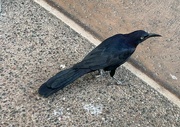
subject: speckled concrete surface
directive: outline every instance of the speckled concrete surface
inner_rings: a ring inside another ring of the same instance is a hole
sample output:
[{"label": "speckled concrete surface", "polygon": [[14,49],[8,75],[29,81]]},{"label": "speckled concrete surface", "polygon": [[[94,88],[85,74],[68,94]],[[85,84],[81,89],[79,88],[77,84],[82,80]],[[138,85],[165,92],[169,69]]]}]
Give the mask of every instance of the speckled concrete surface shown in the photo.
[{"label": "speckled concrete surface", "polygon": [[180,109],[171,103],[166,99],[122,67],[118,69],[116,76],[125,81],[126,86],[120,86],[116,85],[107,77],[103,77],[95,78],[94,74],[88,74],[79,79],[72,84],[56,94],[48,98],[43,98],[38,95],[37,90],[40,85],[64,67],[68,67],[82,59],[94,46],[60,21],[38,5],[31,1],[18,0],[14,1],[8,0],[2,0],[2,11],[0,19],[1,26],[0,47],[1,54],[0,55],[1,64],[0,75],[0,126],[4,127],[11,126],[87,126],[118,126],[156,126],[165,127],[169,126],[180,127]]}]

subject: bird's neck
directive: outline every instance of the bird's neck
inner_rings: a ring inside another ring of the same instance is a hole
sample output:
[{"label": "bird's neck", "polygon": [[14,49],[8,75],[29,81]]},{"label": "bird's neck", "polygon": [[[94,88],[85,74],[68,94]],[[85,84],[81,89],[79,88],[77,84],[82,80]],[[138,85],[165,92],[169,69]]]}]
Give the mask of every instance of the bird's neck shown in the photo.
[{"label": "bird's neck", "polygon": [[135,48],[137,47],[139,43],[138,43],[134,41],[130,41],[132,40],[128,41],[127,43]]}]

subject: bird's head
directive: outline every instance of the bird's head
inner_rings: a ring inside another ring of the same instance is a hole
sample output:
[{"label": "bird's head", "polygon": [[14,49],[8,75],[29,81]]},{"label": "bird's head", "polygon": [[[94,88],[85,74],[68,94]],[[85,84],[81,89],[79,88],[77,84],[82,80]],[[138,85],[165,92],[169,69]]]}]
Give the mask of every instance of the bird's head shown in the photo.
[{"label": "bird's head", "polygon": [[142,42],[151,37],[161,37],[161,35],[153,33],[148,33],[142,30],[138,30],[131,33],[125,35],[130,39],[129,42],[132,43],[137,46],[138,44]]}]

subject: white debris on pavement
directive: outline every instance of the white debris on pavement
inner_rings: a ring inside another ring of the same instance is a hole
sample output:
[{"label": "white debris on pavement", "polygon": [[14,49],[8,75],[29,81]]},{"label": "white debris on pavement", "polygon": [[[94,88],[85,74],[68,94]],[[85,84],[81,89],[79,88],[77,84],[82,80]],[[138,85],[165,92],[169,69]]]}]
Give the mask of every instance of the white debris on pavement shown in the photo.
[{"label": "white debris on pavement", "polygon": [[54,112],[54,115],[58,116],[62,116],[63,114],[63,110],[64,109],[60,108],[56,110],[54,110],[53,114]]},{"label": "white debris on pavement", "polygon": [[82,107],[87,111],[87,112],[93,115],[97,115],[101,113],[102,113],[103,107],[100,103],[100,105],[86,104]]},{"label": "white debris on pavement", "polygon": [[170,74],[171,78],[175,80],[177,80],[177,77],[174,75]]},{"label": "white debris on pavement", "polygon": [[60,68],[64,69],[66,67],[63,63],[61,66],[60,64]]}]

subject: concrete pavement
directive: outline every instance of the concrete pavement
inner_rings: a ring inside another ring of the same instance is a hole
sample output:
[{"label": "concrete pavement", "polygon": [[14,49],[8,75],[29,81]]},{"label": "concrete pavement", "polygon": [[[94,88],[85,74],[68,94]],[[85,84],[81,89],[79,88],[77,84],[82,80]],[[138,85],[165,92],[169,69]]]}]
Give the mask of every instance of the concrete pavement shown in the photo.
[{"label": "concrete pavement", "polygon": [[1,37],[0,39],[1,47],[0,46],[1,56],[0,101],[0,126],[4,127],[9,126],[94,126],[133,126],[161,126],[159,127],[173,126],[177,127],[180,126],[180,109],[134,75],[123,67],[120,67],[117,72],[116,77],[125,81],[125,86],[116,85],[109,77],[101,77],[97,78],[92,74],[87,74],[56,94],[48,98],[43,98],[38,95],[37,90],[42,83],[59,71],[70,66],[79,61],[92,49],[95,47],[84,38],[62,22],[37,4],[29,0],[25,1],[21,0],[14,1],[8,0],[2,0],[1,27]]}]

